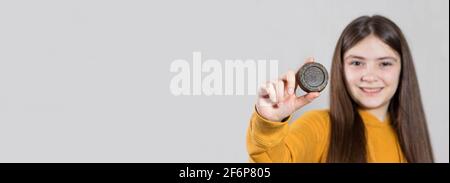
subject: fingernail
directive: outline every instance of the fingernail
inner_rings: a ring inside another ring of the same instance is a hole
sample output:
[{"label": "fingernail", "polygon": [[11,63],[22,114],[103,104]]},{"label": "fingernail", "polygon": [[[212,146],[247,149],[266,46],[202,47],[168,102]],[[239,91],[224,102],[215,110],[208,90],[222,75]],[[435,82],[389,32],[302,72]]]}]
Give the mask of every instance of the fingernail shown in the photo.
[{"label": "fingernail", "polygon": [[294,88],[289,88],[289,94],[292,94],[290,95],[294,94]]}]

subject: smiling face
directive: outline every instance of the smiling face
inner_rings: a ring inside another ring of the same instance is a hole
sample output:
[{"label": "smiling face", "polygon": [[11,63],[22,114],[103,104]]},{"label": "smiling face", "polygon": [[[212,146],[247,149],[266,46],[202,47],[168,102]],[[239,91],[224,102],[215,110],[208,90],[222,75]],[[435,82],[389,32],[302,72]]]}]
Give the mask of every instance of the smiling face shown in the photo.
[{"label": "smiling face", "polygon": [[387,108],[391,99],[395,93],[398,85],[401,68],[401,61],[398,53],[374,35],[369,35],[354,46],[344,53],[344,69],[347,87],[347,89],[350,93],[353,100],[363,108],[370,109]]}]

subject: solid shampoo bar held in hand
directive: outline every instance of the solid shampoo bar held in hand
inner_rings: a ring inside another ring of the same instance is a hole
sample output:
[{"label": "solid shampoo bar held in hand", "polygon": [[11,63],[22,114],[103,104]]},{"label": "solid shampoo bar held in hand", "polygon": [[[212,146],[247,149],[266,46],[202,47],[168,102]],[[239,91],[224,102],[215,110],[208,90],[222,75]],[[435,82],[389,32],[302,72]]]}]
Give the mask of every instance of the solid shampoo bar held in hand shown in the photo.
[{"label": "solid shampoo bar held in hand", "polygon": [[324,66],[318,63],[314,62],[310,62],[305,64],[300,68],[296,74],[296,82],[299,87],[306,92],[319,92],[323,90],[326,86],[328,81],[328,75],[327,71]]}]

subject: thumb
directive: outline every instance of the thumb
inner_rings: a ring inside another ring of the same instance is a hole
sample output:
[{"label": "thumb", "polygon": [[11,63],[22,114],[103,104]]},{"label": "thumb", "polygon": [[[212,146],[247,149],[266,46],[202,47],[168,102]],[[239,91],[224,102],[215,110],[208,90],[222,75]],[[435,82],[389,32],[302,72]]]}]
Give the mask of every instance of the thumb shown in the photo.
[{"label": "thumb", "polygon": [[309,103],[319,96],[320,96],[320,93],[318,92],[311,92],[309,93],[308,93],[302,96],[296,98],[295,101],[295,107],[297,110],[302,107]]}]

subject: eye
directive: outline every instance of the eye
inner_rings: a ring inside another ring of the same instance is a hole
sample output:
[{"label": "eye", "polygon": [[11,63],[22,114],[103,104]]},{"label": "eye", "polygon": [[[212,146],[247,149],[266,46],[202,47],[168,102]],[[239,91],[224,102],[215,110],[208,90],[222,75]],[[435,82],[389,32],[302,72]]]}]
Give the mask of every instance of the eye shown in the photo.
[{"label": "eye", "polygon": [[384,61],[386,62],[382,62],[381,65],[383,67],[391,66],[394,65],[390,62]]},{"label": "eye", "polygon": [[354,60],[350,62],[350,65],[359,66],[363,64],[363,62],[356,60]]}]

